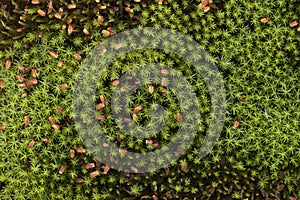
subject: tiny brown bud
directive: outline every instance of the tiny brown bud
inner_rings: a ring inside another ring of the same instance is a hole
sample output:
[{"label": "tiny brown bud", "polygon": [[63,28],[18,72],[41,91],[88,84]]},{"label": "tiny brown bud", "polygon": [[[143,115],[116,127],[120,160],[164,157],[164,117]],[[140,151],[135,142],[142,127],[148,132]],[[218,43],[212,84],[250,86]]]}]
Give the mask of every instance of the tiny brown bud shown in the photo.
[{"label": "tiny brown bud", "polygon": [[140,0],[134,0],[134,2],[138,3],[142,1]]},{"label": "tiny brown bud", "polygon": [[133,113],[136,113],[143,109],[143,106],[140,105],[140,106],[135,107],[133,111]]},{"label": "tiny brown bud", "polygon": [[103,104],[105,101],[104,95],[100,95],[100,100]]},{"label": "tiny brown bud", "polygon": [[95,171],[90,173],[90,177],[93,178],[101,174],[97,171]]},{"label": "tiny brown bud", "polygon": [[107,174],[110,169],[110,167],[108,166],[103,166],[102,168],[104,169],[103,174]]},{"label": "tiny brown bud", "polygon": [[26,22],[26,18],[25,18],[21,16],[20,17],[19,19],[24,22]]},{"label": "tiny brown bud", "polygon": [[24,120],[25,125],[29,125],[30,124],[30,120],[28,116],[26,116],[25,115]]},{"label": "tiny brown bud", "polygon": [[74,54],[75,59],[79,61],[83,59],[82,58],[79,54],[76,54],[78,53]]},{"label": "tiny brown bud", "polygon": [[64,62],[63,61],[59,61],[57,65],[58,67],[62,67],[64,64]]},{"label": "tiny brown bud", "polygon": [[32,148],[34,146],[35,142],[34,140],[31,140],[28,145],[28,148]]},{"label": "tiny brown bud", "polygon": [[152,199],[154,200],[158,200],[158,197],[156,195],[152,195]]},{"label": "tiny brown bud", "polygon": [[73,158],[75,157],[75,150],[74,149],[70,149],[69,153],[70,151],[70,157]]},{"label": "tiny brown bud", "polygon": [[55,13],[54,16],[55,18],[60,19],[62,18],[62,15],[59,13]]},{"label": "tiny brown bud", "polygon": [[62,8],[61,6],[58,11],[61,12],[65,11],[64,10],[63,6]]},{"label": "tiny brown bud", "polygon": [[106,50],[105,46],[102,45],[99,47],[100,49],[103,53],[107,52],[107,48]]},{"label": "tiny brown bud", "polygon": [[60,126],[57,124],[52,124],[52,127],[56,130],[60,130]]},{"label": "tiny brown bud", "polygon": [[62,26],[62,30],[65,30],[67,28],[66,24],[63,24]]},{"label": "tiny brown bud", "polygon": [[58,54],[56,52],[52,51],[49,52],[49,53],[51,57],[56,58],[58,58]]},{"label": "tiny brown bud", "polygon": [[16,75],[16,79],[17,78],[19,82],[23,82],[23,76],[21,74],[17,74],[19,75]]},{"label": "tiny brown bud", "polygon": [[110,35],[114,35],[114,32],[111,27],[108,27],[107,30],[108,31],[110,32]]},{"label": "tiny brown bud", "polygon": [[105,104],[103,103],[98,104],[96,106],[96,110],[99,110],[105,107]]},{"label": "tiny brown bud", "polygon": [[168,176],[170,172],[170,169],[168,167],[165,171],[166,176]]},{"label": "tiny brown bud", "polygon": [[181,168],[181,171],[184,171],[182,172],[186,171],[187,167],[187,165],[183,165]]},{"label": "tiny brown bud", "polygon": [[6,127],[3,125],[0,126],[0,131],[5,130]]},{"label": "tiny brown bud", "polygon": [[294,21],[290,23],[290,26],[291,28],[297,26],[298,24],[298,22],[296,21]]},{"label": "tiny brown bud", "polygon": [[65,83],[66,84],[61,84],[60,87],[60,89],[64,90],[65,89],[69,86]]},{"label": "tiny brown bud", "polygon": [[113,86],[117,86],[119,84],[119,80],[114,80],[112,83]]},{"label": "tiny brown bud", "polygon": [[126,12],[133,12],[133,9],[129,7],[126,7],[124,8]]},{"label": "tiny brown bud", "polygon": [[180,122],[182,121],[182,116],[179,112],[176,116],[177,121]]},{"label": "tiny brown bud", "polygon": [[35,85],[39,82],[35,79],[31,79],[27,81],[27,83],[28,87],[32,85]]},{"label": "tiny brown bud", "polygon": [[76,8],[76,4],[68,4],[67,7],[69,9],[75,9]]},{"label": "tiny brown bud", "polygon": [[162,93],[167,93],[168,91],[169,90],[164,88],[159,91]]},{"label": "tiny brown bud", "polygon": [[163,0],[158,0],[158,4],[160,4],[160,6],[163,2]]},{"label": "tiny brown bud", "polygon": [[89,35],[89,31],[85,28],[84,27],[83,32],[84,34]]},{"label": "tiny brown bud", "polygon": [[22,88],[26,88],[28,86],[24,83],[21,83],[17,85],[19,86],[17,87]]},{"label": "tiny brown bud", "polygon": [[159,143],[156,143],[152,144],[153,148],[157,148],[159,145]]},{"label": "tiny brown bud", "polygon": [[61,166],[59,172],[59,174],[63,174],[66,168],[65,166]]},{"label": "tiny brown bud", "polygon": [[164,70],[166,69],[162,70],[161,69],[161,73],[166,75],[169,74],[169,70]]},{"label": "tiny brown bud", "polygon": [[[102,25],[104,21],[104,20],[103,16],[100,15],[99,14],[97,19],[99,24]],[[103,33],[103,32],[102,31],[102,33]]]},{"label": "tiny brown bud", "polygon": [[119,153],[126,153],[127,151],[127,149],[125,148],[119,148]]},{"label": "tiny brown bud", "polygon": [[39,4],[41,2],[38,0],[32,0],[31,3],[34,4]]},{"label": "tiny brown bud", "polygon": [[70,23],[70,25],[68,25],[68,35],[71,35],[73,31],[73,27]]},{"label": "tiny brown bud", "polygon": [[132,115],[133,120],[135,121],[137,119],[137,115],[138,114],[134,113]]},{"label": "tiny brown bud", "polygon": [[146,140],[145,143],[148,144],[153,144],[153,142],[150,138],[150,140]]},{"label": "tiny brown bud", "polygon": [[100,114],[97,118],[97,119],[103,121],[101,120],[105,120],[105,116],[101,115]]},{"label": "tiny brown bud", "polygon": [[108,7],[104,6],[100,6],[99,8],[102,10],[106,9]]},{"label": "tiny brown bud", "polygon": [[108,148],[110,145],[107,143],[103,143],[103,147],[106,148]]},{"label": "tiny brown bud", "polygon": [[52,13],[53,7],[53,0],[49,0],[49,4],[47,14],[48,14]]},{"label": "tiny brown bud", "polygon": [[204,12],[208,12],[210,10],[210,6],[206,6],[205,8],[204,6]]},{"label": "tiny brown bud", "polygon": [[150,85],[148,89],[148,90],[151,95],[154,91],[154,86],[152,85]]},{"label": "tiny brown bud", "polygon": [[54,117],[50,116],[52,117],[49,117],[49,120],[52,125],[55,124],[56,124]]},{"label": "tiny brown bud", "polygon": [[17,29],[18,34],[19,33],[24,31],[23,30],[26,28],[21,28]]},{"label": "tiny brown bud", "polygon": [[4,88],[5,85],[4,85],[3,81],[0,81],[0,89]]},{"label": "tiny brown bud", "polygon": [[132,166],[129,168],[135,173],[139,172],[138,171],[138,169],[136,167]]},{"label": "tiny brown bud", "polygon": [[11,60],[7,60],[6,63],[6,68],[7,70],[10,69],[12,62]]},{"label": "tiny brown bud", "polygon": [[95,164],[94,163],[90,163],[86,165],[85,166],[86,169],[91,169],[95,167]]},{"label": "tiny brown bud", "polygon": [[36,69],[32,69],[31,71],[31,75],[34,77],[37,77],[38,75],[37,70]]},{"label": "tiny brown bud", "polygon": [[38,9],[38,11],[37,11],[40,16],[46,16],[46,12],[42,11],[44,10]]},{"label": "tiny brown bud", "polygon": [[76,181],[74,182],[79,183],[81,183],[85,180],[82,178],[78,178],[74,180]]},{"label": "tiny brown bud", "polygon": [[45,142],[46,143],[47,143],[49,139],[47,138],[41,138],[41,141]]},{"label": "tiny brown bud", "polygon": [[235,121],[233,127],[232,128],[236,129],[239,125],[240,124],[239,121]]},{"label": "tiny brown bud", "polygon": [[299,28],[298,26],[297,31],[300,32],[300,27]]},{"label": "tiny brown bud", "polygon": [[106,37],[110,36],[110,32],[106,30],[102,30],[102,33],[104,37]]},{"label": "tiny brown bud", "polygon": [[114,45],[114,50],[118,50],[122,47],[122,43],[121,43]]},{"label": "tiny brown bud", "polygon": [[26,98],[28,94],[26,93],[28,92],[24,92],[21,96],[21,98]]},{"label": "tiny brown bud", "polygon": [[78,148],[75,150],[79,153],[85,153],[87,151],[83,148]]},{"label": "tiny brown bud", "polygon": [[61,107],[60,105],[57,109],[57,113],[58,115],[61,114],[61,113],[63,109],[62,105]]},{"label": "tiny brown bud", "polygon": [[262,18],[260,21],[263,23],[267,23],[268,22],[268,18]]},{"label": "tiny brown bud", "polygon": [[166,78],[162,78],[161,85],[163,86],[167,86],[167,79]]}]

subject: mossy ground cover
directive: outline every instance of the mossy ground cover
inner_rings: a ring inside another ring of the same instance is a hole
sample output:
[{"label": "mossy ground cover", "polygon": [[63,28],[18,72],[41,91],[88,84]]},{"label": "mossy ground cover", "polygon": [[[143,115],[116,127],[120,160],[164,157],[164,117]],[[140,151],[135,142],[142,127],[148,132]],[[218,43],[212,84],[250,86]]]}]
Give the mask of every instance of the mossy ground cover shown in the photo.
[{"label": "mossy ground cover", "polygon": [[[0,138],[1,157],[0,168],[0,199],[268,199],[300,199],[300,167],[299,95],[300,27],[300,2],[296,0],[256,1],[174,1],[170,0],[156,1],[103,1],[91,0],[77,1],[55,0],[44,1],[34,0],[30,1],[1,1],[0,49]],[[200,108],[201,119],[196,138],[191,147],[175,162],[159,170],[146,173],[121,172],[110,167],[96,159],[89,151],[83,152],[85,147],[77,133],[72,106],[72,100],[75,81],[82,63],[91,50],[104,40],[126,30],[144,27],[168,28],[182,32],[200,43],[211,56],[223,77],[226,93],[226,115],[225,124],[220,137],[213,149],[205,158],[199,159],[199,151],[210,121],[211,101],[203,78],[190,67],[189,63],[169,52],[158,50],[143,50],[131,52],[117,59],[99,80],[98,89],[95,95],[95,105],[104,103],[105,107],[98,110],[99,124],[109,140],[124,150],[141,152],[152,151],[168,143],[174,135],[180,125],[177,95],[167,91],[162,86],[147,84],[137,90],[130,100],[130,110],[138,109],[141,104],[143,108],[134,116],[141,125],[149,123],[149,103],[154,102],[165,106],[169,117],[163,130],[145,144],[145,140],[137,139],[123,132],[117,127],[111,112],[111,93],[118,76],[131,69],[147,63],[160,62],[181,72],[196,92]]]}]

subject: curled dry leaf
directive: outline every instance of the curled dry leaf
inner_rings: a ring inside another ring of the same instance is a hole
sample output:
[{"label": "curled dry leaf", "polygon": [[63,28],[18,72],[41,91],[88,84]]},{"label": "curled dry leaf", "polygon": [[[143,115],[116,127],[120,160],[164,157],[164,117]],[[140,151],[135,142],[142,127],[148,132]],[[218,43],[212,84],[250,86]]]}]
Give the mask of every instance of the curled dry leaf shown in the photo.
[{"label": "curled dry leaf", "polygon": [[75,150],[74,149],[70,149],[70,157],[73,158],[75,157]]},{"label": "curled dry leaf", "polygon": [[103,16],[100,15],[99,14],[97,19],[99,24],[102,25],[104,21],[104,20]]},{"label": "curled dry leaf", "polygon": [[24,22],[28,21],[25,19],[27,18],[25,18],[21,16],[20,17],[19,19]]},{"label": "curled dry leaf", "polygon": [[140,0],[134,0],[134,2],[138,3],[142,1]]},{"label": "curled dry leaf", "polygon": [[160,71],[162,72],[161,73],[166,75],[169,74],[169,70],[164,69]]},{"label": "curled dry leaf", "polygon": [[17,85],[19,86],[17,87],[22,88],[27,88],[27,85],[25,83],[21,83]]},{"label": "curled dry leaf", "polygon": [[179,112],[176,116],[177,121],[180,122],[182,121],[182,116]]},{"label": "curled dry leaf", "polygon": [[104,6],[100,6],[100,8],[99,6],[100,10],[104,10],[108,7]]},{"label": "curled dry leaf", "polygon": [[41,141],[47,143],[49,139],[47,138],[41,138]]},{"label": "curled dry leaf", "polygon": [[154,200],[158,200],[158,197],[156,195],[152,195],[152,199]]},{"label": "curled dry leaf", "polygon": [[182,170],[183,172],[187,170],[187,165],[183,165],[181,168],[181,172]]},{"label": "curled dry leaf", "polygon": [[239,125],[240,124],[239,121],[235,121],[233,127],[232,128],[236,129]]},{"label": "curled dry leaf", "polygon": [[65,30],[67,27],[64,23],[62,26],[62,30]]},{"label": "curled dry leaf", "polygon": [[206,6],[205,8],[204,6],[204,12],[208,12],[210,10],[210,6]]},{"label": "curled dry leaf", "polygon": [[158,0],[158,4],[161,5],[163,2],[163,0]]},{"label": "curled dry leaf", "polygon": [[104,95],[100,95],[100,100],[103,104],[105,101]]},{"label": "curled dry leaf", "polygon": [[125,148],[119,148],[119,153],[126,153],[127,151],[127,149]]},{"label": "curled dry leaf", "polygon": [[19,33],[24,31],[23,30],[26,28],[21,28],[17,29],[18,34]]},{"label": "curled dry leaf", "polygon": [[0,81],[0,89],[3,89],[5,85],[4,85],[3,81]]},{"label": "curled dry leaf", "polygon": [[54,117],[50,116],[52,117],[49,117],[49,122],[50,120],[51,125],[56,124]]},{"label": "curled dry leaf", "polygon": [[294,21],[290,23],[290,26],[291,28],[297,26],[298,24],[298,22],[296,21]]},{"label": "curled dry leaf", "polygon": [[159,145],[159,143],[154,143],[152,144],[153,148],[157,148]]},{"label": "curled dry leaf", "polygon": [[132,115],[133,120],[136,121],[137,119],[137,115],[138,114],[134,113]]},{"label": "curled dry leaf", "polygon": [[28,145],[28,148],[33,148],[33,147],[35,143],[35,141],[33,140],[31,140]]},{"label": "curled dry leaf", "polygon": [[167,79],[166,78],[162,78],[161,85],[163,86],[167,86]]},{"label": "curled dry leaf", "polygon": [[59,174],[63,174],[66,168],[65,166],[61,166],[60,171],[59,169]]},{"label": "curled dry leaf", "polygon": [[7,60],[6,63],[6,68],[7,70],[10,69],[12,62],[11,60]]},{"label": "curled dry leaf", "polygon": [[106,51],[107,53],[107,48],[106,50],[105,46],[101,45],[99,48],[101,52],[105,53]]},{"label": "curled dry leaf", "polygon": [[46,12],[42,11],[44,10],[38,9],[38,11],[37,11],[40,16],[46,16]]}]

